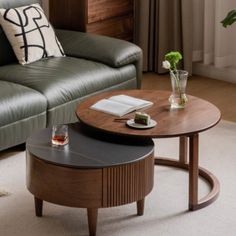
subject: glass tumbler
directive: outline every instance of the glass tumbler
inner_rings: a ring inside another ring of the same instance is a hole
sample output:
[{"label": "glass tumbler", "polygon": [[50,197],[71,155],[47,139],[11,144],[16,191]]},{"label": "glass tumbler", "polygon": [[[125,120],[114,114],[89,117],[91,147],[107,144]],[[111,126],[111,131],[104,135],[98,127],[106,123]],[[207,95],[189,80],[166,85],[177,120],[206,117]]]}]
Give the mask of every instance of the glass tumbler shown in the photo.
[{"label": "glass tumbler", "polygon": [[69,139],[68,134],[68,125],[64,125],[60,124],[62,125],[54,125],[52,128],[52,140],[51,140],[53,145],[60,146],[62,146],[68,144]]}]

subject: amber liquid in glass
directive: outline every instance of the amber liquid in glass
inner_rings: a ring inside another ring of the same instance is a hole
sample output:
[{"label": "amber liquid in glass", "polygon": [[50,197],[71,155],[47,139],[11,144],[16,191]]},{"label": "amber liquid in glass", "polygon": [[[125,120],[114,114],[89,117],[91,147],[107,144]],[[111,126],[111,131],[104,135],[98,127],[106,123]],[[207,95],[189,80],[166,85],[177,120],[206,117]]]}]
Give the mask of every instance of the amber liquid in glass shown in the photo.
[{"label": "amber liquid in glass", "polygon": [[68,136],[62,135],[54,135],[52,138],[52,144],[57,145],[64,145],[68,143]]}]

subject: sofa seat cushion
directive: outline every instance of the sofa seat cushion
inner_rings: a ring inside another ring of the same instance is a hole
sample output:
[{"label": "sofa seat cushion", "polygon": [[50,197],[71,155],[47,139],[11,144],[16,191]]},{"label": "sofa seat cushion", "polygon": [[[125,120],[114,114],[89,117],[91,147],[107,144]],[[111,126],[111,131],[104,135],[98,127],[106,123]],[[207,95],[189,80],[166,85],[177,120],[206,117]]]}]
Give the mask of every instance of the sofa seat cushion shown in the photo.
[{"label": "sofa seat cushion", "polygon": [[40,114],[46,113],[47,105],[45,97],[38,92],[20,85],[0,80],[0,98],[1,96],[0,103],[0,127],[6,126],[15,122],[36,116]]},{"label": "sofa seat cushion", "polygon": [[113,68],[101,63],[78,58],[68,57],[61,58],[53,58],[36,62],[23,66],[17,64],[13,64],[0,67],[0,79],[17,83],[29,87],[42,93],[47,99],[49,109],[59,106],[66,103],[107,88],[121,84],[136,77],[136,70],[134,65],[129,65],[119,68]]}]

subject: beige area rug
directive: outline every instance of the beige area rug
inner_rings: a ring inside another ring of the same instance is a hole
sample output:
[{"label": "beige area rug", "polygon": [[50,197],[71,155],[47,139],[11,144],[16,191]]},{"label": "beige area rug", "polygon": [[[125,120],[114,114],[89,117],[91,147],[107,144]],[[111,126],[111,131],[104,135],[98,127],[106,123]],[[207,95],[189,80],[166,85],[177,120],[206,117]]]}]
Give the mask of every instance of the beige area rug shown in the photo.
[{"label": "beige area rug", "polygon": [[[134,204],[113,208],[99,210],[98,226],[97,235],[108,236],[197,236],[224,236],[236,236],[236,124],[223,121],[216,127],[200,135],[200,159],[201,165],[209,169],[219,178],[221,185],[221,192],[219,198],[211,205],[205,208],[195,212],[187,212],[188,200],[188,176],[186,172],[176,169],[159,166],[155,167],[155,185],[153,190],[146,200],[145,215],[141,217],[136,216],[136,205]],[[39,236],[52,235],[63,236],[88,235],[87,226],[87,218],[85,209],[78,209],[59,206],[48,203],[44,204],[44,218],[39,218],[35,217],[34,212],[33,197],[27,190],[25,186],[25,152],[12,151],[0,153],[0,188],[12,194],[8,196],[0,198],[0,236]],[[157,140],[156,152],[161,155],[173,156],[177,154],[177,139]],[[200,189],[201,195],[205,194],[208,190],[207,184],[200,180]]]}]

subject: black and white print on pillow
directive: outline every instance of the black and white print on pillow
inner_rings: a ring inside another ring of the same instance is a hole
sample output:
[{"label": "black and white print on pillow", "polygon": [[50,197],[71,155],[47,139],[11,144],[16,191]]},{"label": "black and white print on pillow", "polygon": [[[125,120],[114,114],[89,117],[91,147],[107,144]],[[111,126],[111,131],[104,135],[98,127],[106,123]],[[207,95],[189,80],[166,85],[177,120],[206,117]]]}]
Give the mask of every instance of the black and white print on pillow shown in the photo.
[{"label": "black and white print on pillow", "polygon": [[20,64],[27,64],[44,58],[65,56],[64,52],[61,45],[56,36],[53,28],[47,19],[42,8],[41,8],[39,4],[32,4],[32,5],[16,8],[4,9],[0,9],[0,22],[5,33],[12,46],[15,53],[18,59]]}]

